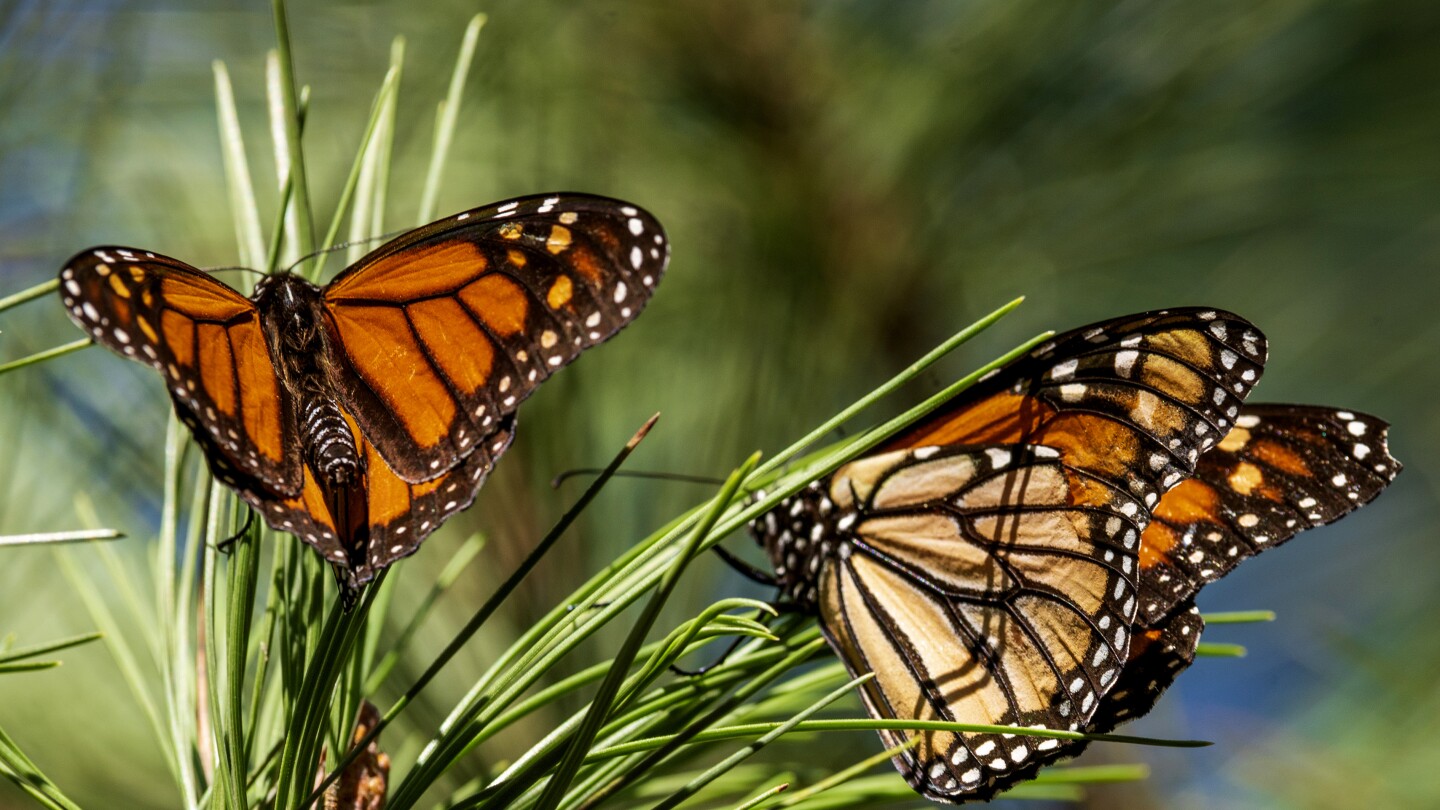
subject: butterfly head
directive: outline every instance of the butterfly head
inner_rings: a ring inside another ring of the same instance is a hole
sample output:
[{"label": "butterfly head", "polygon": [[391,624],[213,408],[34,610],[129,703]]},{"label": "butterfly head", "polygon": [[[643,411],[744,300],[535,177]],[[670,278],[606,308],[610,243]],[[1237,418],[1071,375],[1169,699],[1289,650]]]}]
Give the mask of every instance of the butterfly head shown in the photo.
[{"label": "butterfly head", "polygon": [[267,276],[256,284],[252,297],[260,311],[274,345],[296,352],[318,352],[323,334],[323,302],[321,289],[292,273],[280,273]]}]

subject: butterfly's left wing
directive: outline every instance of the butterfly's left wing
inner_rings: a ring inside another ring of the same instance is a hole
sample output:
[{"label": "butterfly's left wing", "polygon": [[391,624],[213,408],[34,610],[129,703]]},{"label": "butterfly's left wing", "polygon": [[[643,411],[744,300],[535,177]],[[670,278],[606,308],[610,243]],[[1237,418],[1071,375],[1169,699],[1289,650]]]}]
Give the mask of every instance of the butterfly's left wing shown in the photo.
[{"label": "butterfly's left wing", "polygon": [[1282,543],[1306,529],[1330,523],[1374,499],[1399,473],[1401,466],[1388,452],[1386,422],[1366,414],[1319,406],[1279,405],[1247,405],[1223,440],[1201,457],[1194,476],[1180,483],[1163,497],[1141,539],[1141,615],[1148,624],[1158,623],[1180,603],[1190,600],[1204,585],[1225,575],[1245,559]]},{"label": "butterfly's left wing", "polygon": [[[1245,406],[1227,436],[1201,458],[1194,475],[1164,495],[1141,538],[1139,584],[1142,601],[1141,613],[1128,660],[1113,690],[1105,696],[1086,730],[1101,733],[1148,712],[1177,675],[1192,663],[1204,624],[1192,599],[1203,586],[1233,570],[1243,560],[1281,544],[1306,529],[1333,522],[1377,497],[1402,468],[1388,452],[1386,423],[1367,414],[1319,406],[1254,404]],[[1065,742],[1066,754],[1077,755],[1085,745]]]},{"label": "butterfly's left wing", "polygon": [[[1082,729],[1096,712],[1101,697],[1113,687],[1128,652],[1136,568],[1133,536],[1144,508],[1134,496],[1097,483],[1064,462],[1052,448],[1006,445],[981,448],[926,448],[886,453],[849,464],[836,473],[812,514],[822,515],[818,543],[840,544],[829,550],[799,545],[789,564],[818,567],[818,605],[823,630],[852,674],[876,673],[861,692],[873,716],[1060,729]],[[920,742],[895,761],[913,788],[932,799],[949,802],[990,797],[1064,753],[1058,740],[989,733],[883,731],[885,744],[895,746],[918,734]]]},{"label": "butterfly's left wing", "polygon": [[587,349],[614,334],[642,311],[666,267],[670,250],[662,228],[650,214],[628,203],[577,193],[528,197],[465,212],[405,234],[369,254],[329,284],[323,294],[341,356],[337,357],[346,407],[387,465],[410,484],[426,482],[461,464],[475,446],[484,442],[543,380]]},{"label": "butterfly's left wing", "polygon": [[273,496],[291,495],[299,490],[303,465],[298,447],[294,401],[277,376],[259,313],[252,301],[205,273],[181,261],[140,249],[109,246],[86,249],[68,261],[60,273],[60,296],[72,319],[96,341],[121,355],[149,365],[162,375],[178,416],[193,432],[214,475],[230,486]]}]

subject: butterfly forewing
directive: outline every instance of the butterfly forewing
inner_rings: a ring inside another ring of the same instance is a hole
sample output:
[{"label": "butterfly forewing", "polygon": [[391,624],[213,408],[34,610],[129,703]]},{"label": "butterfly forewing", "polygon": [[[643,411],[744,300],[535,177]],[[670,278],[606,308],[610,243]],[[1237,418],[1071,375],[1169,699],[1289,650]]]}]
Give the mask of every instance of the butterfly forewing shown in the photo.
[{"label": "butterfly forewing", "polygon": [[1259,378],[1266,354],[1266,340],[1252,324],[1233,314],[1214,309],[1186,308],[1127,316],[1067,332],[1039,346],[889,442],[886,448],[993,443],[1033,443],[1060,449],[1066,463],[1121,486],[1153,507],[1162,493],[1191,473],[1200,455],[1216,443],[1234,421],[1243,400]]},{"label": "butterfly forewing", "polygon": [[1402,467],[1388,452],[1386,422],[1365,414],[1325,407],[1284,405],[1246,405],[1226,437],[1201,458],[1195,475],[1165,495],[1154,511],[1154,519],[1142,538],[1142,613],[1152,623],[1195,594],[1203,585],[1232,571],[1241,561],[1284,542],[1305,529],[1330,523],[1374,499]]},{"label": "butterfly forewing", "polygon": [[[668,262],[669,247],[661,226],[649,214],[627,203],[584,195],[562,194],[531,197],[466,212],[409,233],[371,253],[328,285],[324,296],[347,365],[345,396],[351,413],[391,467],[406,481],[423,482],[452,467],[488,435],[539,383],[587,348],[613,335],[645,307]],[[402,389],[389,381],[406,380]]]},{"label": "butterfly forewing", "polygon": [[[838,470],[828,488],[829,512],[812,515],[836,549],[801,546],[789,565],[809,566],[807,559],[830,559],[819,580],[818,605],[822,626],[852,673],[877,672],[866,692],[867,703],[877,716],[1073,729],[1086,723],[1126,657],[1135,602],[1135,546],[1142,509],[1136,499],[1111,487],[1093,486],[1045,447],[1000,446],[968,449],[937,448],[881,454]],[[898,763],[909,782],[925,795],[944,800],[990,795],[1056,756],[1056,741],[997,734],[927,733]],[[901,744],[910,733],[884,732],[887,745]]]},{"label": "butterfly forewing", "polygon": [[97,342],[121,354],[151,366],[162,374],[178,415],[200,440],[215,476],[231,486],[275,494],[294,494],[300,490],[302,462],[296,443],[294,405],[276,375],[258,311],[249,299],[185,263],[136,248],[110,247],[92,248],[72,258],[60,273],[62,299],[71,317]]}]

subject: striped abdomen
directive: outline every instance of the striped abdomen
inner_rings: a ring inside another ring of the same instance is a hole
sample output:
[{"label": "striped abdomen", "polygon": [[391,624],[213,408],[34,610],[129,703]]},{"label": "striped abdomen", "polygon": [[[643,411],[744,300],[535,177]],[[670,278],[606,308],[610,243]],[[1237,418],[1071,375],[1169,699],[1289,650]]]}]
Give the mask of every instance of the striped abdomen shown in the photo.
[{"label": "striped abdomen", "polygon": [[319,378],[311,377],[302,384],[300,435],[307,462],[318,478],[332,485],[357,481],[360,477],[360,459],[354,436],[339,407],[319,382]]}]

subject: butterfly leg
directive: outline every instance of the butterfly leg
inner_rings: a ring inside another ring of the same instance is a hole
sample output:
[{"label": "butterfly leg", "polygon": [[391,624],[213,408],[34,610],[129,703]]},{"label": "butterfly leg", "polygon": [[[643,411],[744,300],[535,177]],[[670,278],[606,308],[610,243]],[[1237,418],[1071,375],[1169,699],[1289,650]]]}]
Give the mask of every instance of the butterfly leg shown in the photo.
[{"label": "butterfly leg", "polygon": [[216,544],[216,549],[221,552],[228,554],[232,546],[246,534],[252,526],[255,514],[253,510],[247,504],[246,509],[246,519],[244,524],[237,532]]},{"label": "butterfly leg", "polygon": [[747,578],[760,584],[772,587],[777,587],[777,581],[772,575],[738,558],[721,546],[717,545],[711,548],[720,558],[736,571]]}]

